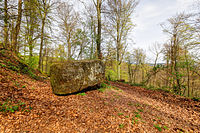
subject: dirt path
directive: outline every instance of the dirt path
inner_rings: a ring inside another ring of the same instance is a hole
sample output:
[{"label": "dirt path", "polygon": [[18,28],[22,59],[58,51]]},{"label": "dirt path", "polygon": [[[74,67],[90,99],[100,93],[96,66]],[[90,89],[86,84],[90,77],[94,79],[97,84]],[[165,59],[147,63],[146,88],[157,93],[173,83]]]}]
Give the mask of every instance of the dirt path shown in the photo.
[{"label": "dirt path", "polygon": [[180,132],[193,132],[198,133],[200,128],[200,105],[199,103],[176,96],[162,92],[148,90],[138,87],[134,87],[124,84],[111,82],[111,85],[116,87],[110,87],[103,92],[96,90],[86,92],[85,95],[56,96],[52,93],[49,81],[42,82],[34,80],[25,75],[17,74],[15,72],[5,69],[0,69],[0,103],[11,97],[14,99],[25,103],[27,108],[31,108],[27,111],[17,111],[14,113],[5,114],[0,112],[0,132],[31,132],[46,133],[55,132],[72,133],[79,132],[92,133],[96,132],[100,133],[109,132],[115,133],[116,132],[155,133],[161,130],[165,133]]}]

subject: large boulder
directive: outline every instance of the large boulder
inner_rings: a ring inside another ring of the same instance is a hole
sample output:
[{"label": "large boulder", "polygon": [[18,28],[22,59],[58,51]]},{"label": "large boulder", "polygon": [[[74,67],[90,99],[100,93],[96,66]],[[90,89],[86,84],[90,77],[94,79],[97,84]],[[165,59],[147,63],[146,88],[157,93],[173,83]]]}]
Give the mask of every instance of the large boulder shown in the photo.
[{"label": "large boulder", "polygon": [[60,95],[64,95],[77,92],[89,87],[94,86],[100,83],[104,80],[105,74],[105,67],[102,61],[98,60],[85,60],[81,61],[68,61],[61,63],[55,63],[51,65],[50,70],[50,78],[52,89],[54,94]]}]

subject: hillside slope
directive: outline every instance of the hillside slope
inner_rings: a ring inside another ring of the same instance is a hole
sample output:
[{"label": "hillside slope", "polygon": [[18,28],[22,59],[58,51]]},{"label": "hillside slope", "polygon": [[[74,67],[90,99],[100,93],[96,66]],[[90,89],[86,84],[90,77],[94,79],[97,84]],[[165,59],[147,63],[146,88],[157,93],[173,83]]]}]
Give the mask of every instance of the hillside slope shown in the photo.
[{"label": "hillside slope", "polygon": [[[110,86],[105,89],[89,91],[79,95],[59,96],[53,95],[50,84],[48,80],[36,80],[26,74],[23,74],[1,65],[0,70],[0,132],[70,132],[68,133],[77,132],[131,132],[142,133],[146,132],[150,133],[163,132],[167,133],[180,132],[191,132],[198,133],[200,128],[200,103],[177,96],[176,96],[163,92],[148,90],[142,88],[129,86],[129,85],[121,83],[110,82]],[[7,106],[8,110],[3,107]]]}]

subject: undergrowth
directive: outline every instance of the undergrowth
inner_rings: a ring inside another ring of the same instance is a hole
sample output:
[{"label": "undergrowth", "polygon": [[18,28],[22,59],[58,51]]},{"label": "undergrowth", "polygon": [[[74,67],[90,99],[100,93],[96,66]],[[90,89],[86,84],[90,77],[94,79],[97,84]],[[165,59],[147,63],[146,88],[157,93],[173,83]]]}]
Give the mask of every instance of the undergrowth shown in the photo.
[{"label": "undergrowth", "polygon": [[0,102],[0,112],[7,113],[15,113],[17,111],[21,111],[21,112],[25,111],[26,112],[30,112],[31,109],[32,111],[32,107],[31,106],[27,107],[26,104],[20,101],[14,101],[8,100],[4,102]]},{"label": "undergrowth", "polygon": [[110,89],[112,87],[108,85],[108,84],[104,82],[100,84],[100,88],[98,90],[99,92],[103,92],[102,93],[106,91],[106,89]]},{"label": "undergrowth", "polygon": [[29,63],[26,62],[21,59],[20,56],[15,57],[15,56],[8,52],[4,50],[0,50],[0,53],[3,55],[1,55],[3,58],[1,60],[0,66],[11,70],[14,71],[18,72],[16,73],[21,73],[29,75],[30,77],[36,80],[38,80],[42,79],[41,77],[36,75],[35,72],[34,66]]}]

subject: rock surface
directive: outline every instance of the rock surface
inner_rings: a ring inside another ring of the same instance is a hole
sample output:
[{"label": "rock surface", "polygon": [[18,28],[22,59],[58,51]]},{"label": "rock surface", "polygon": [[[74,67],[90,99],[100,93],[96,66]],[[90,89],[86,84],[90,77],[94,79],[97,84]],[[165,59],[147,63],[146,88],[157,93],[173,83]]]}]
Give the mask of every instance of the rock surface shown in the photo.
[{"label": "rock surface", "polygon": [[54,94],[60,95],[64,95],[80,91],[88,87],[97,85],[103,81],[105,76],[105,67],[103,63],[99,60],[85,60],[83,61],[67,61],[63,63],[55,63],[51,65],[50,70],[50,78],[52,89]]}]

